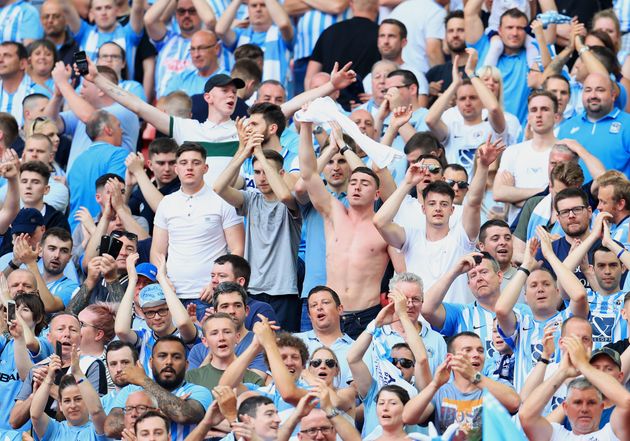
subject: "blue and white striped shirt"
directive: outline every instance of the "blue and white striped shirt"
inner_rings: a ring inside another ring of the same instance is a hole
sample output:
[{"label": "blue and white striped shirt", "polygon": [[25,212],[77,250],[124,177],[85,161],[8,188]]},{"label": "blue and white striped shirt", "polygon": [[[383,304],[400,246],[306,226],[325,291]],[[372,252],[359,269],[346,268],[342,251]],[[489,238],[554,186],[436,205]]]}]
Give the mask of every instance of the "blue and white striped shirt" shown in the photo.
[{"label": "blue and white striped shirt", "polygon": [[45,92],[45,88],[33,82],[29,75],[25,74],[16,91],[12,93],[6,91],[2,80],[0,80],[0,111],[12,114],[21,128],[23,121],[23,113],[22,102],[25,97],[33,93],[41,93],[48,96]]},{"label": "blue and white striped shirt", "polygon": [[613,9],[620,23],[620,32],[622,33],[630,31],[630,0],[615,0],[614,2]]},{"label": "blue and white striped shirt", "polygon": [[610,343],[628,338],[627,325],[621,315],[621,310],[623,309],[625,292],[621,291],[607,296],[600,294],[588,289],[587,294],[590,310],[590,314],[589,321],[591,322],[593,333],[593,350],[598,349]]},{"label": "blue and white striped shirt", "polygon": [[186,39],[180,34],[169,30],[163,39],[159,41],[151,41],[155,46],[158,53],[155,77],[156,96],[160,97],[164,95],[164,91],[169,80],[172,76],[189,68],[192,64],[190,53],[190,39]]},{"label": "blue and white striped shirt", "polygon": [[610,230],[611,238],[616,241],[622,244],[627,248],[630,244],[629,238],[630,216],[626,216],[619,224],[610,224]]},{"label": "blue and white striped shirt", "polygon": [[207,76],[201,76],[198,70],[186,70],[171,76],[165,88],[163,95],[167,95],[172,92],[180,90],[185,92],[189,95],[200,94],[204,93],[204,88],[206,83],[210,77],[220,74],[225,74],[229,75],[229,72],[219,68]]},{"label": "blue and white striped shirt", "polygon": [[22,42],[26,39],[38,39],[43,38],[44,32],[40,21],[39,14],[36,8],[23,0],[18,1],[0,8],[0,40],[4,42],[9,41]]},{"label": "blue and white striped shirt", "polygon": [[112,32],[106,33],[98,30],[97,26],[91,25],[82,20],[81,26],[75,38],[79,45],[93,61],[98,58],[98,51],[101,46],[108,42],[114,42],[126,51],[126,60],[129,77],[133,79],[136,49],[143,35],[143,31],[136,33],[129,22],[124,26],[118,23]]},{"label": "blue and white striped shirt", "polygon": [[557,327],[557,331],[554,336],[554,340],[556,351],[553,360],[560,361],[560,350],[558,342],[560,335],[559,331],[562,323],[572,315],[569,308],[558,312],[550,318],[540,321],[536,320],[533,315],[527,314],[522,315],[521,319],[517,321],[515,332],[510,336],[506,336],[498,325],[499,333],[507,344],[511,347],[515,355],[514,387],[517,391],[521,390],[529,374],[536,364],[542,353],[543,347],[542,343],[545,327],[552,324]]}]

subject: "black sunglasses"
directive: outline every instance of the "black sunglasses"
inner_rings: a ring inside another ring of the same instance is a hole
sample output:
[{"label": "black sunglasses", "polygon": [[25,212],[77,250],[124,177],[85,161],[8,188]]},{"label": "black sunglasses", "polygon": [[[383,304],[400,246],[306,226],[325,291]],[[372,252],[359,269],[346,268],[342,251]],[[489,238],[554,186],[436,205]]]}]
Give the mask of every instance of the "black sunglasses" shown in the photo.
[{"label": "black sunglasses", "polygon": [[113,230],[111,234],[112,237],[117,238],[125,237],[130,240],[136,242],[138,241],[138,236],[134,233],[129,232],[121,230]]},{"label": "black sunglasses", "polygon": [[392,358],[391,360],[392,364],[396,366],[396,365],[401,364],[399,365],[403,368],[408,369],[414,366],[415,362],[412,360],[404,358]]},{"label": "black sunglasses", "polygon": [[311,359],[309,363],[311,367],[317,368],[324,362],[326,366],[330,369],[337,367],[337,362],[333,359],[324,359],[326,360],[318,359]]},{"label": "black sunglasses", "polygon": [[452,189],[457,183],[457,186],[461,189],[466,189],[469,187],[469,183],[466,181],[457,181],[449,179],[445,179],[445,181]]}]

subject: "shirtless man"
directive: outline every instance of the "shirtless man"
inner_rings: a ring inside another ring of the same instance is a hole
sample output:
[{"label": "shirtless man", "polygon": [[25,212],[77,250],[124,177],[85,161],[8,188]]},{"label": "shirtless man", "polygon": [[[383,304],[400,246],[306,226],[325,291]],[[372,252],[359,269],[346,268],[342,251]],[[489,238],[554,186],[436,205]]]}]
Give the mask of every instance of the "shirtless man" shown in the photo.
[{"label": "shirtless man", "polygon": [[317,165],[312,142],[312,123],[301,122],[299,155],[300,173],[311,201],[324,220],[326,243],[326,255],[327,285],[339,294],[345,313],[341,316],[343,332],[355,339],[376,316],[380,310],[380,283],[389,259],[387,244],[372,224],[372,218],[374,214],[374,202],[379,198],[379,179],[373,171],[365,167],[358,167],[351,172],[347,191],[349,206],[348,208],[328,192],[317,170]]}]

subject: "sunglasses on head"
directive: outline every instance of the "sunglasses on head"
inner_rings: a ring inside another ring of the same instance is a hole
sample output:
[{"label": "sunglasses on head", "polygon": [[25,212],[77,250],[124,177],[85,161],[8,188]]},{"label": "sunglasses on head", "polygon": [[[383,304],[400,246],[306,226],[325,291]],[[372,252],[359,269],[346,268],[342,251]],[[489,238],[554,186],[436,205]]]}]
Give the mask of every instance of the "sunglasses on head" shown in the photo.
[{"label": "sunglasses on head", "polygon": [[461,189],[466,189],[469,187],[469,183],[466,181],[458,181],[450,179],[446,179],[445,182],[452,188],[456,185]]},{"label": "sunglasses on head", "polygon": [[329,369],[333,369],[337,366],[337,362],[333,359],[312,359],[309,363],[311,367],[318,368],[322,363],[323,362]]},{"label": "sunglasses on head", "polygon": [[414,361],[409,359],[403,358],[392,358],[391,361],[394,366],[399,365],[403,368],[408,369],[414,366],[415,365]]}]

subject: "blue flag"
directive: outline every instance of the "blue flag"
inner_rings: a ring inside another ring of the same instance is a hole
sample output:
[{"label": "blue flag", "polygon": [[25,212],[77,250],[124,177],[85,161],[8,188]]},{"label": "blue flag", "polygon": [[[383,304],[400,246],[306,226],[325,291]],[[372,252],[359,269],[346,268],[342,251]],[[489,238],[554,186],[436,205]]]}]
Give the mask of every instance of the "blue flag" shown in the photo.
[{"label": "blue flag", "polygon": [[503,441],[527,441],[523,433],[516,425],[512,418],[507,411],[487,389],[484,389],[483,394],[482,417],[482,440]]}]

